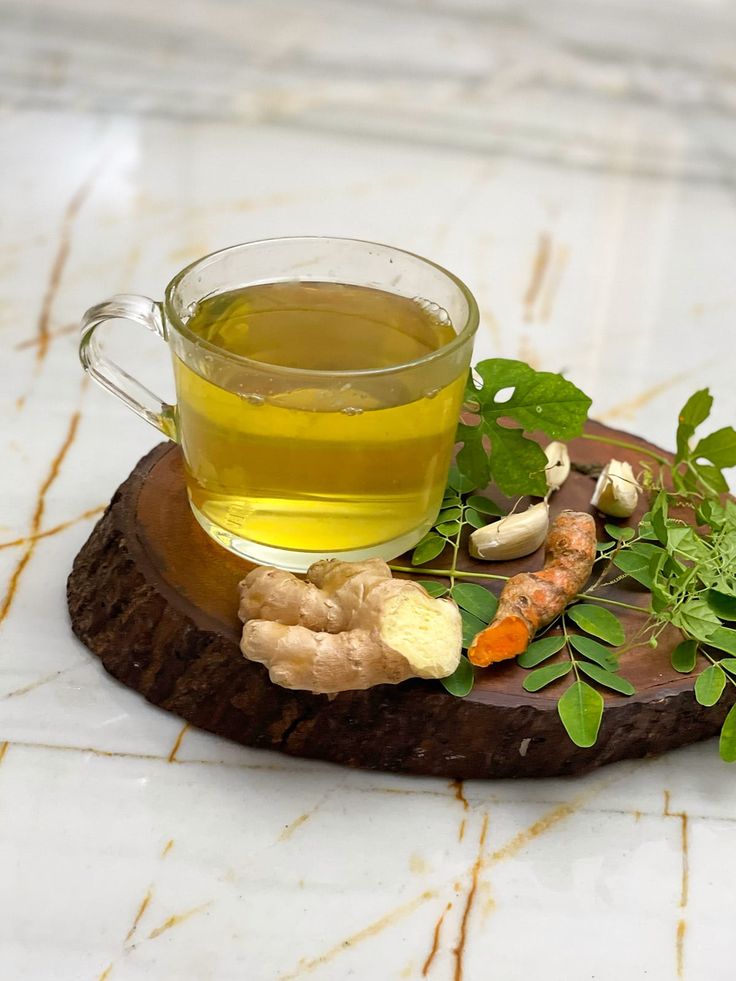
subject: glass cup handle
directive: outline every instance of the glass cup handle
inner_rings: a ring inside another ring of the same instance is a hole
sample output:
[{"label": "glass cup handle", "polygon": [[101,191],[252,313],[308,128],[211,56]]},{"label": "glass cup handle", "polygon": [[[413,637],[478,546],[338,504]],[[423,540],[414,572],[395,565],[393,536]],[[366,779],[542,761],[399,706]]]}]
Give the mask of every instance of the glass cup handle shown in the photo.
[{"label": "glass cup handle", "polygon": [[171,439],[177,440],[175,407],[166,403],[104,354],[96,330],[111,319],[123,319],[144,326],[166,341],[166,335],[160,305],[147,297],[129,294],[120,294],[92,307],[83,315],[79,351],[80,360],[85,370],[95,381],[118,397],[136,413]]}]

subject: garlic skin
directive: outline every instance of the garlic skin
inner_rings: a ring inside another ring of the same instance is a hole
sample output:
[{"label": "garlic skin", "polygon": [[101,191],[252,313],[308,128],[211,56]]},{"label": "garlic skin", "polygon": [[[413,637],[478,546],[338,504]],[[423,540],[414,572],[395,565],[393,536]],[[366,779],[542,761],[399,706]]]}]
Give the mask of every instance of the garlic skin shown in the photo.
[{"label": "garlic skin", "polygon": [[474,531],[470,536],[469,547],[470,556],[480,559],[498,561],[509,560],[523,557],[535,551],[546,541],[549,525],[549,506],[545,500],[530,507],[524,512],[511,514]]},{"label": "garlic skin", "polygon": [[630,463],[616,460],[611,460],[603,469],[597,483],[590,503],[604,514],[614,517],[626,518],[631,516],[637,508],[640,489]]},{"label": "garlic skin", "polygon": [[570,457],[566,444],[556,441],[549,444],[544,450],[548,463],[545,469],[545,477],[548,489],[552,492],[559,489],[569,476],[571,468]]}]

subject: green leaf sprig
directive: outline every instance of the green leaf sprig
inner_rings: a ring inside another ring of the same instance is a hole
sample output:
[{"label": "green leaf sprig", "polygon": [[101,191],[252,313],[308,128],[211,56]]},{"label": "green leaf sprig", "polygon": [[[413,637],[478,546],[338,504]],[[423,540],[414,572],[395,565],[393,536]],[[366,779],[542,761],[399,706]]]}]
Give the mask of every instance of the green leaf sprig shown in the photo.
[{"label": "green leaf sprig", "polygon": [[[465,527],[480,527],[501,514],[501,508],[479,491],[494,483],[506,495],[545,496],[545,452],[527,435],[539,431],[554,439],[587,438],[643,453],[641,480],[652,494],[651,507],[635,529],[607,523],[608,540],[598,544],[598,561],[605,566],[596,583],[572,601],[560,619],[563,634],[537,638],[517,662],[530,671],[523,687],[535,692],[570,675],[574,679],[559,698],[558,713],[571,740],[581,747],[594,746],[601,724],[604,698],[590,682],[628,697],[635,689],[618,671],[618,653],[645,645],[656,647],[661,632],[670,625],[679,628],[684,638],[672,653],[673,668],[685,674],[700,670],[694,694],[703,706],[715,705],[736,681],[736,594],[736,504],[722,498],[729,487],[722,470],[736,466],[736,430],[726,426],[696,440],[696,431],[710,415],[713,401],[708,388],[695,392],[678,413],[675,460],[623,440],[582,432],[591,400],[562,376],[534,370],[523,362],[492,359],[478,363],[466,389],[466,407],[472,417],[459,422],[456,438],[461,445],[435,525],[414,550],[411,567],[393,566],[396,571],[412,572],[420,565],[425,574],[447,579],[448,586],[429,579],[422,582],[433,596],[451,595],[461,609],[464,647],[494,618],[496,598],[483,587],[457,579],[506,580],[507,576],[459,571],[456,564]],[[606,597],[606,588],[629,576],[651,592],[649,609]],[[442,682],[449,692],[462,697],[472,690],[475,669],[464,656],[456,672]],[[720,737],[720,755],[725,761],[736,762],[736,704],[727,713]],[[640,611],[646,619],[627,646],[619,618],[598,604]],[[675,506],[691,509],[699,527],[671,516]],[[449,548],[452,556],[449,568],[426,567]],[[543,663],[561,653],[566,659]]]},{"label": "green leaf sprig", "polygon": [[[560,619],[562,633],[536,639],[516,661],[522,668],[532,669],[522,684],[527,692],[537,692],[552,683],[572,674],[574,679],[569,687],[559,697],[557,705],[559,717],[570,739],[579,747],[588,748],[596,743],[603,715],[604,701],[599,691],[581,676],[585,676],[600,686],[628,697],[635,692],[634,686],[619,673],[618,651],[612,645],[622,645],[626,637],[620,621],[611,611],[589,603],[582,603],[569,606]],[[566,660],[557,660],[542,667],[537,666],[560,653],[566,656]],[[585,634],[570,633],[571,622]]]},{"label": "green leaf sprig", "polygon": [[[684,639],[671,653],[672,666],[679,672],[689,674],[699,668],[694,697],[706,708],[716,705],[730,685],[736,687],[736,629],[730,625],[736,621],[736,503],[723,497],[729,487],[722,470],[736,465],[736,430],[726,426],[696,440],[696,430],[709,416],[714,402],[707,388],[691,395],[678,415],[674,461],[661,460],[656,471],[648,464],[642,475],[653,496],[650,507],[635,530],[606,525],[612,540],[599,546],[600,559],[647,588],[652,593],[647,617],[635,640],[656,647],[660,635],[669,625],[678,628]],[[723,760],[736,762],[736,705],[726,717],[721,734],[720,751]],[[676,508],[687,508],[694,516],[697,527],[671,515]],[[593,589],[606,587],[616,580],[606,580],[604,574]]]}]

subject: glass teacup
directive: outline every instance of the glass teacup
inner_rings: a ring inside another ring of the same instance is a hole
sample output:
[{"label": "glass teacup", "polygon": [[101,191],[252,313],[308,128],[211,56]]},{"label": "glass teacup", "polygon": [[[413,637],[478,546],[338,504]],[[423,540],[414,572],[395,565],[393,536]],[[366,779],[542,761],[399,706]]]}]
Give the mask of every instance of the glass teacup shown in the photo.
[{"label": "glass teacup", "polygon": [[[250,560],[301,572],[320,557],[391,559],[415,545],[431,526],[440,508],[479,315],[472,293],[455,276],[426,259],[392,247],[348,239],[305,237],[277,239],[235,246],[204,257],[178,273],[166,287],[163,304],[141,296],[119,295],[88,310],[83,321],[79,355],[88,374],[182,447],[190,505],[197,520],[215,541]],[[173,363],[178,403],[169,406],[106,357],[99,345],[97,329],[108,320],[121,318],[144,325],[169,342]]]}]

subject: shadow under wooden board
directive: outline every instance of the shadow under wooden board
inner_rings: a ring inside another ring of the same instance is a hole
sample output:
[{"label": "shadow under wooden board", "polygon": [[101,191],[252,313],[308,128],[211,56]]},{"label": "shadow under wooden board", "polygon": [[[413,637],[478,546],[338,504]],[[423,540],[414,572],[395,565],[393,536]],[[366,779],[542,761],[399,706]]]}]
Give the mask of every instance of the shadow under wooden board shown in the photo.
[{"label": "shadow under wooden board", "polygon": [[[238,584],[251,565],[213,543],[194,520],[187,502],[180,449],[165,442],[144,457],[118,491],[76,559],[68,583],[68,602],[73,630],[115,678],[192,724],[243,744],[359,767],[454,778],[537,777],[579,773],[617,760],[655,754],[717,734],[730,704],[726,699],[713,708],[702,708],[693,697],[694,676],[677,674],[670,665],[670,651],[681,638],[674,629],[661,636],[659,648],[640,647],[621,657],[622,672],[638,689],[630,698],[605,691],[606,710],[596,747],[582,750],[570,742],[557,715],[556,700],[569,678],[532,695],[521,688],[526,673],[514,661],[478,672],[474,690],[462,700],[447,693],[439,682],[415,681],[329,696],[283,689],[271,683],[263,666],[245,660],[239,651]],[[588,510],[595,479],[575,470],[552,500],[552,514],[564,508]],[[603,464],[612,456],[638,464],[638,453],[579,438],[568,443],[572,459],[578,465]],[[464,555],[461,569],[509,575],[542,567],[542,550],[522,560],[500,563],[478,562]],[[607,597],[647,607],[649,594],[629,578],[607,589]],[[638,438],[591,422],[587,432],[657,449]],[[642,622],[643,614],[617,609],[630,637]],[[487,585],[499,593],[502,582]],[[442,568],[442,557],[431,564]]]}]

